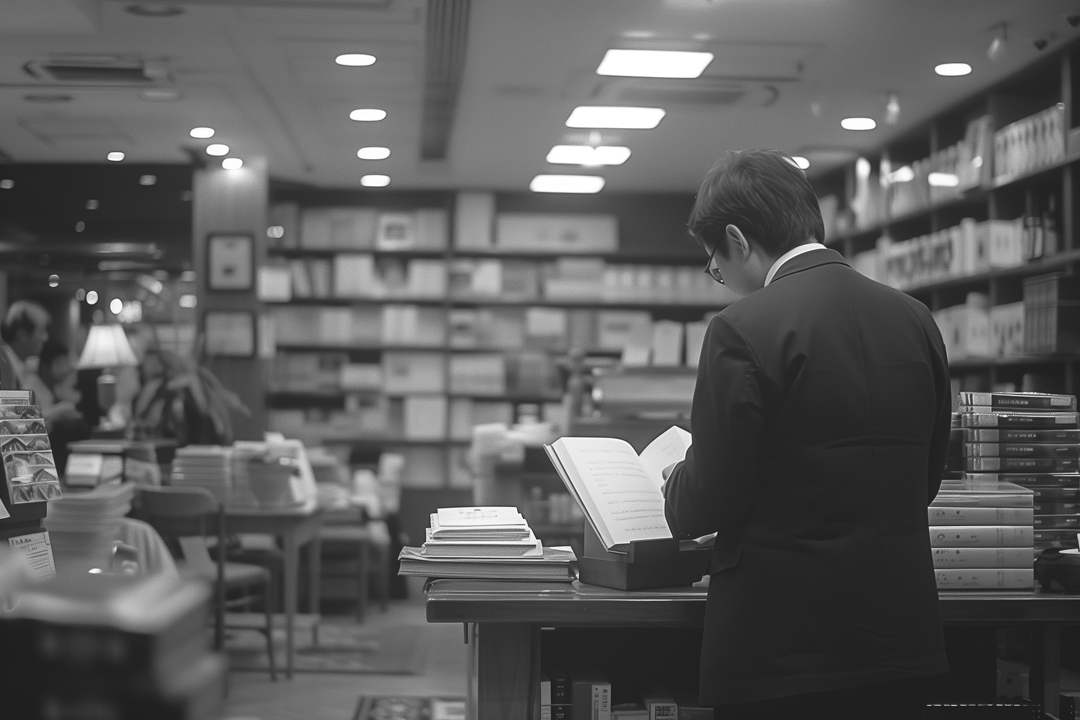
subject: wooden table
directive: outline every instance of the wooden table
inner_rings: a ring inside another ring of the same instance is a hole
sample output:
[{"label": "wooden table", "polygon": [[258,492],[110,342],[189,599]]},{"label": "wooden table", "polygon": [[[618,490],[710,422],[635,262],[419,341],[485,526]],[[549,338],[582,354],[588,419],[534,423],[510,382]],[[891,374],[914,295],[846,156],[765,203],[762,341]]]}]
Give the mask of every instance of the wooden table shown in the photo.
[{"label": "wooden table", "polygon": [[229,532],[270,534],[281,539],[283,547],[284,605],[286,628],[286,678],[292,679],[294,655],[294,628],[299,596],[299,548],[307,543],[309,577],[308,590],[308,607],[310,612],[317,613],[319,598],[320,549],[319,532],[321,525],[321,512],[313,502],[300,507],[284,509],[226,509],[226,522]]},{"label": "wooden table", "polygon": [[[426,611],[428,622],[464,622],[468,641],[475,643],[470,661],[470,691],[475,676],[476,690],[475,717],[480,720],[507,718],[539,718],[540,628],[607,627],[661,628],[704,626],[706,588],[696,587],[628,592],[577,583],[516,583],[500,586],[499,582],[438,580],[428,585]],[[946,625],[987,626],[1021,626],[1033,629],[1033,642],[1030,684],[1032,699],[1042,703],[1045,712],[1057,715],[1060,684],[1060,629],[1063,624],[1080,624],[1080,596],[1055,595],[1030,592],[941,592],[941,616]]]}]

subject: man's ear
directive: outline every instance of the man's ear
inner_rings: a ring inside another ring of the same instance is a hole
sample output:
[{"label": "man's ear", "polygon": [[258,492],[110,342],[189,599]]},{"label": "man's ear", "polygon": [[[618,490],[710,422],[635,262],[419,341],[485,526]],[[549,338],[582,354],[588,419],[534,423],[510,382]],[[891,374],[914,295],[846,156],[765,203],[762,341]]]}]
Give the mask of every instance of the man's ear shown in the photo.
[{"label": "man's ear", "polygon": [[725,229],[725,235],[733,254],[745,260],[751,255],[751,247],[749,241],[738,227],[732,224],[728,224]]}]

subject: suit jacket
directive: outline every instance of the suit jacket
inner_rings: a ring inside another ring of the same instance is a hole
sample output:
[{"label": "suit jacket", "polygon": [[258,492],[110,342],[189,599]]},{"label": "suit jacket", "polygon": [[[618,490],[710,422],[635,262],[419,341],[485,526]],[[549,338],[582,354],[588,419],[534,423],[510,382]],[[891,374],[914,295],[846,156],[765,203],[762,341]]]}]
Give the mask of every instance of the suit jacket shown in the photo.
[{"label": "suit jacket", "polygon": [[712,557],[700,669],[701,702],[709,704],[743,702],[842,688],[947,671],[925,508],[938,492],[947,453],[951,402],[947,360],[941,336],[927,308],[911,297],[861,276],[834,250],[815,250],[786,261],[768,286],[730,305],[711,320],[703,346],[691,415],[693,445],[664,486],[669,525],[683,537],[718,533]]}]

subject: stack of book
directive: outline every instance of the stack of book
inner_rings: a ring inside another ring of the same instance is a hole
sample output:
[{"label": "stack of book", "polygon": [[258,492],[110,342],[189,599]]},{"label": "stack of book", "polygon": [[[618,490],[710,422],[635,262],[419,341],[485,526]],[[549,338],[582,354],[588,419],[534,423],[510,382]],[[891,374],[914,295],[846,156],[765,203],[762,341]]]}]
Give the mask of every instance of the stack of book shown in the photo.
[{"label": "stack of book", "polygon": [[573,563],[577,558],[570,548],[545,548],[533,533],[527,522],[515,507],[459,507],[440,509],[430,516],[431,525],[426,531],[426,542],[420,547],[404,547],[399,555],[399,574],[439,578],[458,578],[569,582],[575,579],[576,573]]},{"label": "stack of book", "polygon": [[82,573],[36,585],[20,593],[15,608],[0,619],[0,675],[5,679],[4,718],[108,718],[116,720],[168,719],[213,720],[221,715],[225,685],[225,663],[220,655],[210,652],[205,630],[209,613],[210,589],[204,584],[159,574],[142,579]]},{"label": "stack of book", "polygon": [[1034,495],[1034,545],[1036,549],[1077,547],[1076,533],[1080,526],[1080,474],[1077,467],[1080,454],[1080,427],[1075,396],[1038,393],[965,393],[960,395],[963,424],[965,428],[965,477],[972,480],[1010,482],[1030,489]]},{"label": "stack of book", "polygon": [[1034,585],[1033,512],[1033,495],[1030,490],[1014,484],[996,481],[946,480],[928,509],[930,537],[938,589],[1031,589]]},{"label": "stack of book", "polygon": [[212,446],[188,445],[177,450],[172,464],[169,485],[199,487],[209,490],[221,503],[227,503],[232,493],[232,448],[224,446]]}]

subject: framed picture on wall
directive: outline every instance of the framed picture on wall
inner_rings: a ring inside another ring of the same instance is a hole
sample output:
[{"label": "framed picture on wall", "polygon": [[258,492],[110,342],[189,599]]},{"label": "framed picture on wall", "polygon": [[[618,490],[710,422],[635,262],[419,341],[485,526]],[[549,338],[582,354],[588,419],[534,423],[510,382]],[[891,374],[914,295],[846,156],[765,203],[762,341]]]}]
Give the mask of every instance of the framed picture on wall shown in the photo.
[{"label": "framed picture on wall", "polygon": [[207,354],[214,356],[237,357],[254,357],[256,349],[256,334],[254,313],[247,311],[230,311],[208,310],[204,317],[204,327]]},{"label": "framed picture on wall", "polygon": [[254,287],[254,239],[250,234],[236,233],[214,233],[207,236],[207,267],[208,289],[212,291],[251,291]]}]

